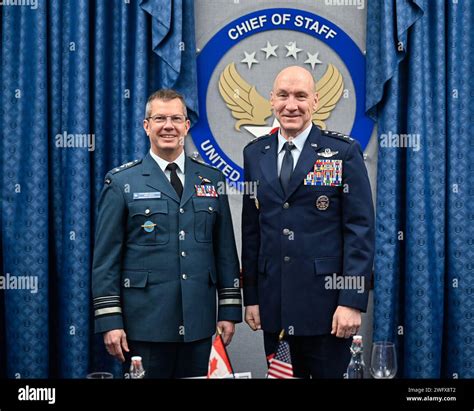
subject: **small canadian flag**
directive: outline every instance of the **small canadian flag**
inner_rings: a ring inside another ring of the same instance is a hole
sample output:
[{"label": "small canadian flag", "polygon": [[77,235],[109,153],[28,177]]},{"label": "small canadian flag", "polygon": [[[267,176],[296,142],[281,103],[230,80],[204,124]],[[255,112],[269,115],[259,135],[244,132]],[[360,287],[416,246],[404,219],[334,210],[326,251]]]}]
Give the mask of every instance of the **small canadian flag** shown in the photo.
[{"label": "small canadian flag", "polygon": [[207,378],[225,378],[233,375],[233,371],[221,336],[222,335],[218,334],[215,339],[212,346],[209,361],[208,371]]}]

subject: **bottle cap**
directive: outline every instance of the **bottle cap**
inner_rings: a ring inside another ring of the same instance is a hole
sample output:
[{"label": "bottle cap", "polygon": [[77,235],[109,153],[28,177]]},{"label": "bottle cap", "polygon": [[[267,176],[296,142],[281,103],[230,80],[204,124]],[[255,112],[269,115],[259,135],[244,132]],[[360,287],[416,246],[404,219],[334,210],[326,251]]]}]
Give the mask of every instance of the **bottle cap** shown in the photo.
[{"label": "bottle cap", "polygon": [[131,361],[141,361],[142,359],[142,357],[140,356],[133,356],[131,359]]},{"label": "bottle cap", "polygon": [[358,340],[362,341],[362,336],[360,335],[354,335],[353,338],[353,340]]}]

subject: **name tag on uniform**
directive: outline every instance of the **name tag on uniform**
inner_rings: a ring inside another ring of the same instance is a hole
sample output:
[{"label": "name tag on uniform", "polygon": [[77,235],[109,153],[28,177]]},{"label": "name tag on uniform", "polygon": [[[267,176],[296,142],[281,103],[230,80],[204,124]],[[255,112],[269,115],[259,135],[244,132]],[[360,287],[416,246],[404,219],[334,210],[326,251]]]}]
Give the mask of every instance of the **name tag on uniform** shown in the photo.
[{"label": "name tag on uniform", "polygon": [[342,178],[343,160],[325,160],[319,159],[315,162],[313,171],[307,174],[304,180],[304,185],[321,186],[342,186]]},{"label": "name tag on uniform", "polygon": [[145,192],[141,193],[133,193],[133,198],[134,200],[147,199],[157,199],[161,198],[161,192]]},{"label": "name tag on uniform", "polygon": [[214,185],[195,185],[196,193],[197,197],[218,197],[218,194]]}]

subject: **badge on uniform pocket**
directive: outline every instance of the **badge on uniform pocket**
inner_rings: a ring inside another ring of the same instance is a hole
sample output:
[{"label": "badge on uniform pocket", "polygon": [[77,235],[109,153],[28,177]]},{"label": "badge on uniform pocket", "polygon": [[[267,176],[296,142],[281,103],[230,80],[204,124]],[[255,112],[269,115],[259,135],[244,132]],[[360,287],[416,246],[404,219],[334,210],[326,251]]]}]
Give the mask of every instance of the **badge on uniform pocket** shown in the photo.
[{"label": "badge on uniform pocket", "polygon": [[154,231],[156,224],[151,221],[147,220],[143,225],[141,225],[145,232],[150,233]]},{"label": "badge on uniform pocket", "polygon": [[319,159],[315,162],[313,171],[307,174],[304,180],[304,185],[321,186],[342,186],[342,176],[343,160],[323,160]]},{"label": "badge on uniform pocket", "polygon": [[329,198],[325,195],[322,195],[318,197],[316,201],[316,208],[321,211],[324,211],[328,209],[330,202]]}]

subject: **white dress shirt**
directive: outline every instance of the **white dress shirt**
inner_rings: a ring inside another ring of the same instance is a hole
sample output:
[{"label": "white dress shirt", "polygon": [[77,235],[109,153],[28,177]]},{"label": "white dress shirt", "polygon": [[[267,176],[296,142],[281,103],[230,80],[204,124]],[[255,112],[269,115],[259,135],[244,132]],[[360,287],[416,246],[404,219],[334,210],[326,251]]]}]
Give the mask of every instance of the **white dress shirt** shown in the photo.
[{"label": "white dress shirt", "polygon": [[[295,168],[303,148],[306,141],[311,131],[312,123],[298,135],[291,140],[295,146],[295,148],[291,150],[291,152],[293,159],[293,170]],[[284,138],[279,129],[278,136],[278,149],[277,167],[278,175],[280,175],[281,169],[282,164],[285,152],[284,145],[288,140]]]},{"label": "white dress shirt", "polygon": [[[185,176],[185,155],[184,150],[182,152],[174,162],[178,166],[177,170],[177,174],[184,188]],[[171,171],[166,169],[166,168],[170,162],[161,158],[157,155],[150,149],[150,154],[165,174],[170,182],[170,177]]]}]

